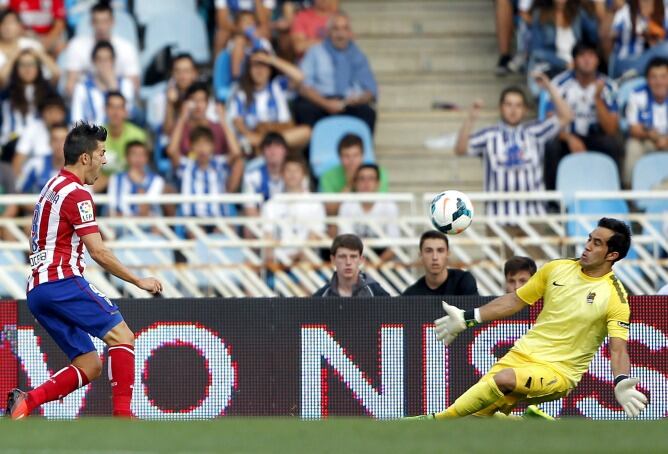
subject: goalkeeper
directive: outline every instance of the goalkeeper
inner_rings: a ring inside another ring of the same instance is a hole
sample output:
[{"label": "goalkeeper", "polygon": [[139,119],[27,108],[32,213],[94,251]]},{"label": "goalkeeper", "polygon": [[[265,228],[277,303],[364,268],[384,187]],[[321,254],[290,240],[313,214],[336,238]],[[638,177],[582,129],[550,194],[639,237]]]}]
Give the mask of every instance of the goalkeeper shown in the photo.
[{"label": "goalkeeper", "polygon": [[612,271],[612,265],[625,257],[630,247],[631,235],[627,224],[615,219],[602,218],[590,234],[580,259],[555,260],[546,264],[523,286],[515,292],[502,296],[475,310],[464,311],[443,302],[447,315],[435,321],[435,328],[438,339],[449,345],[465,329],[480,323],[501,319],[512,315],[543,298],[544,305],[533,328],[515,342],[511,350],[494,365],[480,381],[469,389],[443,412],[419,417],[423,419],[443,419],[463,417],[469,415],[490,416],[497,412],[508,414],[521,401],[533,404],[559,399],[575,388],[604,339],[608,336],[615,397],[629,417],[635,417],[644,409],[647,402],[646,396],[636,389],[639,379],[630,377],[630,361],[627,349],[630,312],[625,290]]}]

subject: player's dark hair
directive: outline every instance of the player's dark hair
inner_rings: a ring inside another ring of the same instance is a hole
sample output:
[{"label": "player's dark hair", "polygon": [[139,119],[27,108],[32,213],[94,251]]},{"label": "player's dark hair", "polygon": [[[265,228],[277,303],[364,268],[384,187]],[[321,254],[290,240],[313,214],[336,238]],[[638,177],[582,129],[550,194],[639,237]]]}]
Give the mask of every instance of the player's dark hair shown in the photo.
[{"label": "player's dark hair", "polygon": [[205,93],[208,98],[210,94],[209,90],[209,86],[204,82],[196,81],[191,84],[186,91],[185,95],[185,99],[189,99],[194,94],[201,91]]},{"label": "player's dark hair", "polygon": [[363,154],[364,148],[362,139],[359,135],[349,133],[349,134],[344,135],[341,139],[338,144],[337,149],[339,156],[341,156],[342,150],[350,148],[357,146],[361,149]]},{"label": "player's dark hair", "polygon": [[121,99],[125,106],[126,100],[126,99],[124,95],[119,91],[108,91],[105,97],[105,106],[108,106],[111,98],[116,97]]},{"label": "player's dark hair", "polygon": [[446,235],[436,230],[430,230],[426,231],[421,235],[419,243],[419,250],[422,251],[422,247],[424,242],[429,239],[439,239],[444,241],[449,250],[449,241]]},{"label": "player's dark hair", "polygon": [[335,237],[330,248],[330,255],[335,256],[339,248],[344,248],[359,252],[361,256],[363,252],[363,244],[361,239],[357,235],[351,234],[342,234]]},{"label": "player's dark hair", "polygon": [[91,60],[95,60],[96,55],[102,50],[106,49],[110,51],[113,59],[115,60],[116,56],[116,53],[114,48],[112,44],[108,41],[102,40],[103,41],[98,41],[93,48],[93,49],[91,53]]},{"label": "player's dark hair", "polygon": [[102,0],[98,2],[91,8],[91,16],[96,13],[108,13],[113,15],[113,9],[109,0]]},{"label": "player's dark hair", "polygon": [[148,151],[148,147],[146,143],[140,140],[132,140],[127,143],[125,147],[125,151],[126,157],[129,153],[129,151],[135,147],[141,147],[145,150]]},{"label": "player's dark hair", "polygon": [[513,256],[506,261],[504,267],[504,275],[506,278],[511,275],[513,275],[521,271],[527,271],[531,275],[535,274],[537,270],[537,266],[534,260],[529,257],[519,256]]},{"label": "player's dark hair", "polygon": [[648,77],[651,70],[655,68],[664,67],[668,67],[668,58],[662,57],[656,57],[652,59],[651,59],[646,68],[645,73],[645,77],[647,78]]},{"label": "player's dark hair", "polygon": [[189,140],[191,145],[200,140],[206,140],[212,143],[215,143],[214,136],[210,128],[206,126],[198,126],[190,131],[189,136]]},{"label": "player's dark hair", "polygon": [[613,263],[625,258],[630,248],[631,240],[631,232],[629,227],[625,222],[612,218],[601,218],[598,223],[598,227],[606,228],[614,232],[607,242],[608,249],[608,253],[613,252],[618,252],[619,254],[618,258]]},{"label": "player's dark hair", "polygon": [[281,134],[277,132],[268,132],[263,138],[259,147],[261,151],[268,147],[272,145],[279,145],[286,149],[289,149],[287,142]]},{"label": "player's dark hair", "polygon": [[380,179],[380,170],[378,165],[373,163],[366,163],[361,165],[360,165],[355,173],[354,180],[352,181],[357,181],[358,177],[361,172],[362,171],[366,169],[370,169],[374,171],[376,176],[376,180],[379,181]]},{"label": "player's dark hair", "polygon": [[519,95],[522,99],[525,106],[529,104],[525,93],[520,87],[516,86],[510,86],[503,89],[500,96],[499,101],[499,105],[503,104],[507,95],[511,94],[515,94]]},{"label": "player's dark hair", "polygon": [[107,137],[107,130],[101,126],[84,122],[77,122],[72,129],[67,135],[64,145],[64,149],[65,165],[74,165],[82,154],[86,153],[90,154],[98,148],[98,142],[104,142]]}]

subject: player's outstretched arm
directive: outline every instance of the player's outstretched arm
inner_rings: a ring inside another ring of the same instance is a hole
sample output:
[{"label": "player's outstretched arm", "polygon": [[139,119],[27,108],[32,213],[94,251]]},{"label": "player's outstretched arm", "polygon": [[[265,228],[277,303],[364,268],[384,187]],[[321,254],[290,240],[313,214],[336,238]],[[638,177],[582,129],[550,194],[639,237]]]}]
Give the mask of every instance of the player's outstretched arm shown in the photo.
[{"label": "player's outstretched arm", "polygon": [[455,339],[458,334],[467,328],[486,321],[491,321],[506,318],[522,310],[527,305],[514,293],[509,293],[493,300],[487,304],[477,309],[465,311],[450,305],[443,301],[443,307],[447,315],[435,321],[435,330],[438,339],[448,345]]},{"label": "player's outstretched arm", "polygon": [[99,232],[84,235],[82,239],[92,258],[102,267],[107,271],[115,276],[140,288],[153,294],[162,292],[162,284],[156,279],[152,277],[144,278],[140,278],[133,273],[119,261],[111,251],[104,243]]},{"label": "player's outstretched arm", "polygon": [[615,386],[614,391],[617,400],[629,417],[636,417],[644,410],[647,403],[647,397],[635,388],[639,382],[639,378],[630,378],[630,360],[627,348],[627,342],[623,339],[610,336],[609,343],[611,366],[612,371],[615,378],[614,381]]}]

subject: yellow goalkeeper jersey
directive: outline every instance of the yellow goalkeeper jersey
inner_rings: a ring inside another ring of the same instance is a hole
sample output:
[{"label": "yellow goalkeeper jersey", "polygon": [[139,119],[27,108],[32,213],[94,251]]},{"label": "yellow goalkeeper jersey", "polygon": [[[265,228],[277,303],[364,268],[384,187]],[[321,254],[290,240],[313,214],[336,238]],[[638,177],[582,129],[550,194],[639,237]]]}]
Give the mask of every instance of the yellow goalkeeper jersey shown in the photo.
[{"label": "yellow goalkeeper jersey", "polygon": [[562,259],[549,262],[539,269],[526,284],[516,291],[518,297],[531,306],[542,297],[543,307],[532,329],[515,342],[513,350],[518,351],[538,361],[547,363],[571,381],[575,387],[585,372],[606,335],[628,340],[630,313],[626,291],[612,271],[600,278],[589,277],[583,273],[579,260]]}]

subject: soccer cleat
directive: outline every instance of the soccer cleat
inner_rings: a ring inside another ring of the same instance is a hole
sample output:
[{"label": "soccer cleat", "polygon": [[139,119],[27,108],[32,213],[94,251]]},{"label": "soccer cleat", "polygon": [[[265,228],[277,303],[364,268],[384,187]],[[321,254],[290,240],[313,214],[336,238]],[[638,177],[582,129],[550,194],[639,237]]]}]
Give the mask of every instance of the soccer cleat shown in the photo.
[{"label": "soccer cleat", "polygon": [[435,413],[429,413],[431,414],[417,415],[418,416],[405,417],[402,419],[407,420],[435,420]]},{"label": "soccer cleat", "polygon": [[29,414],[28,406],[26,401],[27,397],[27,393],[24,392],[17,388],[15,388],[8,393],[7,404],[5,414],[10,417],[14,420],[22,419],[28,416]]},{"label": "soccer cleat", "polygon": [[524,412],[522,416],[524,418],[528,418],[532,419],[535,418],[544,419],[552,421],[555,421],[555,418],[550,415],[542,410],[536,405],[529,405]]}]

